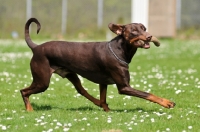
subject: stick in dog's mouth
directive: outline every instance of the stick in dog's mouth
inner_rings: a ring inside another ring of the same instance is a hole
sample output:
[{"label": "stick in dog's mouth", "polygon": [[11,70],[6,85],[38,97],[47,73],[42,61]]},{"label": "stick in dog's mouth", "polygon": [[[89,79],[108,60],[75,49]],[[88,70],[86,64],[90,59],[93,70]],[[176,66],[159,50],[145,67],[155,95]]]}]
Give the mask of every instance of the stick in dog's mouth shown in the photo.
[{"label": "stick in dog's mouth", "polygon": [[160,44],[159,40],[155,37],[153,35],[150,41],[151,42],[153,42],[155,46],[159,47],[160,45]]},{"label": "stick in dog's mouth", "polygon": [[139,40],[135,42],[142,48],[145,48],[146,49],[150,48],[150,46],[149,42],[141,40]]},{"label": "stick in dog's mouth", "polygon": [[[149,41],[140,40],[136,41],[138,45],[146,49],[150,48],[150,46],[149,42],[153,42],[155,46],[159,47],[160,46],[160,42],[159,41],[156,37],[152,36],[151,40]],[[130,43],[134,42],[134,39],[130,41]]]}]

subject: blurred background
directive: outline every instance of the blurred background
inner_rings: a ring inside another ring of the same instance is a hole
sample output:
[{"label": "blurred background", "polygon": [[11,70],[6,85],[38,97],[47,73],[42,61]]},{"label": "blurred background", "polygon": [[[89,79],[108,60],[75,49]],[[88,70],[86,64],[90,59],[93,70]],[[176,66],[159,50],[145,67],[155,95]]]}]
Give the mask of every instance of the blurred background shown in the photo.
[{"label": "blurred background", "polygon": [[110,23],[126,24],[134,22],[139,23],[143,23],[151,34],[160,37],[190,39],[200,39],[200,8],[200,4],[199,0],[168,0],[164,1],[158,0],[22,0],[18,1],[14,0],[0,0],[0,39],[8,39],[12,38],[16,39],[20,39],[24,37],[24,26],[27,20],[31,17],[36,17],[40,22],[42,26],[40,34],[36,36],[36,28],[34,24],[31,28],[32,30],[31,36],[37,38],[67,39],[91,40],[98,39],[104,40],[112,38],[113,35],[106,26]]}]

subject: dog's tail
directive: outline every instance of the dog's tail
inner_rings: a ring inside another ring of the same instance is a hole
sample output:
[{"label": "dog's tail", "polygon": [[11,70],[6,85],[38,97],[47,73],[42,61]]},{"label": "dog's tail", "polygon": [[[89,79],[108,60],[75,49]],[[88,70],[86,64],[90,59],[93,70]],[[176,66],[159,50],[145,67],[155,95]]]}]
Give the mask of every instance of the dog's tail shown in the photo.
[{"label": "dog's tail", "polygon": [[39,22],[36,18],[31,18],[26,22],[25,27],[25,40],[28,46],[32,49],[36,47],[38,45],[34,43],[33,43],[30,37],[29,32],[29,27],[32,22],[35,22],[37,25],[37,33],[39,33],[41,26]]}]

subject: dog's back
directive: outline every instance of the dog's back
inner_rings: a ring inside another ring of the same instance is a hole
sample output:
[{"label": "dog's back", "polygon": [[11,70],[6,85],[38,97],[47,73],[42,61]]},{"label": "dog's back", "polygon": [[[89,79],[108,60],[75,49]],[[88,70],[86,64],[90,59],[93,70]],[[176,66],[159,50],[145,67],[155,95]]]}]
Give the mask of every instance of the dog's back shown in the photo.
[{"label": "dog's back", "polygon": [[37,60],[45,57],[46,60],[48,60],[49,64],[52,69],[53,73],[56,73],[63,77],[65,77],[68,73],[73,72],[78,74],[96,83],[106,83],[110,84],[114,83],[112,79],[108,76],[106,71],[109,64],[109,59],[110,53],[105,51],[109,51],[108,50],[107,42],[96,43],[90,42],[77,42],[55,41],[50,41],[43,44],[39,45],[33,49],[33,60],[37,59]]}]

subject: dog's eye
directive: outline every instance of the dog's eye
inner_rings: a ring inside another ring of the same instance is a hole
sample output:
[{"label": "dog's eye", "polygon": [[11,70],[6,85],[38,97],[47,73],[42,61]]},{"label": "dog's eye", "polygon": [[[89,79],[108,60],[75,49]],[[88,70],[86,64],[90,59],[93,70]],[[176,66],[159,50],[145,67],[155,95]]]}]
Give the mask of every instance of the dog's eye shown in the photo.
[{"label": "dog's eye", "polygon": [[134,37],[138,35],[138,32],[136,31],[134,31],[130,33],[130,37]]},{"label": "dog's eye", "polygon": [[146,31],[146,28],[143,26],[141,26],[142,30]]}]

